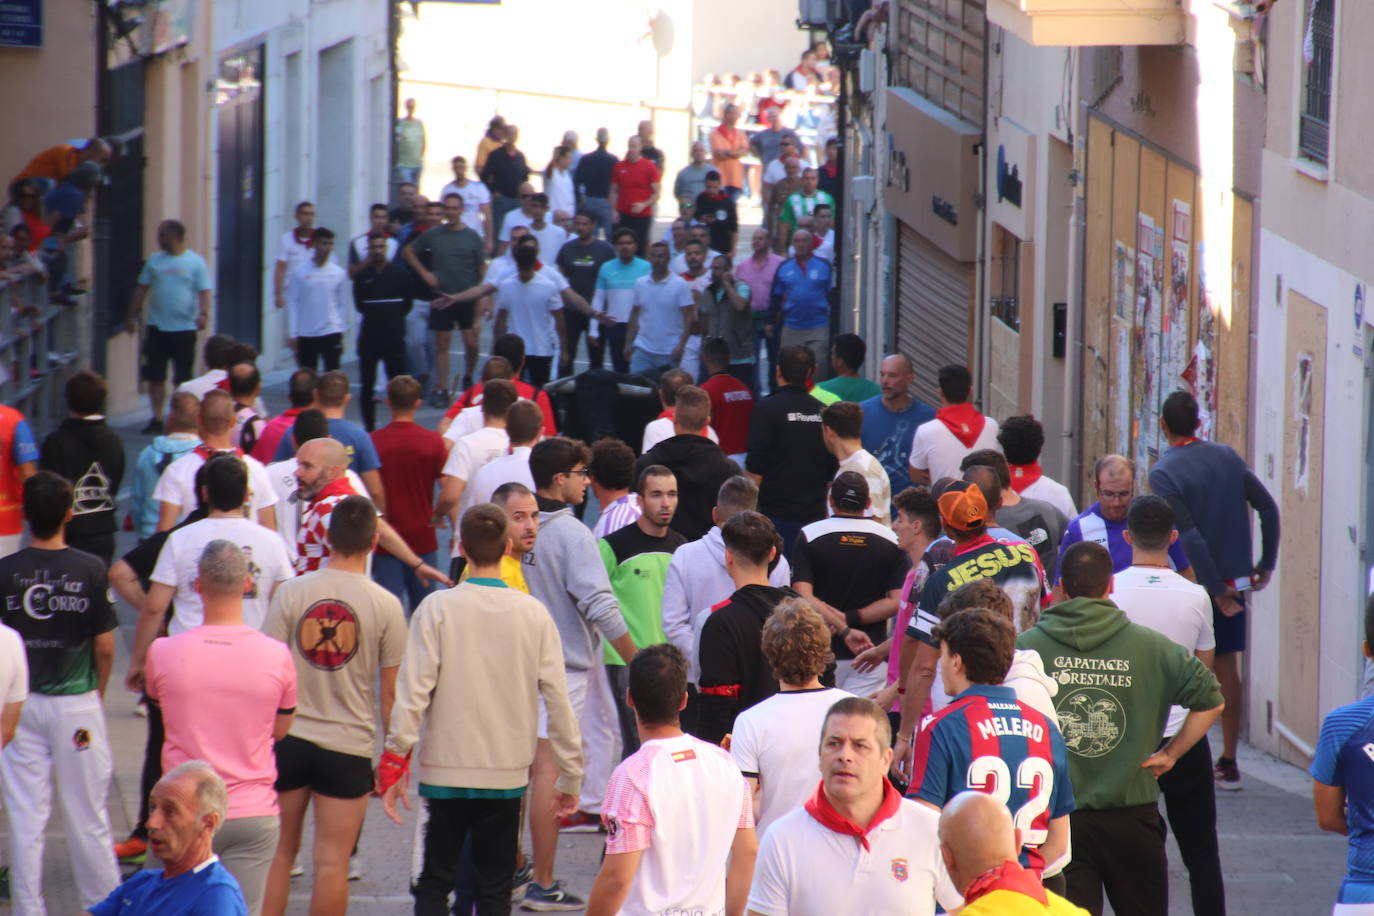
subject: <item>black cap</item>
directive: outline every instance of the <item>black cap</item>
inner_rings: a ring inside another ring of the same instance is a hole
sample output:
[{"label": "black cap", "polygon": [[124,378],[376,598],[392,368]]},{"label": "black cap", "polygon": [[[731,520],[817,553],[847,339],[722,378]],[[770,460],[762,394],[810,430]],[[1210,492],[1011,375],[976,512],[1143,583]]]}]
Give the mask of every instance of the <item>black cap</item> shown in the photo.
[{"label": "black cap", "polygon": [[837,475],[830,488],[830,494],[836,509],[861,513],[868,506],[870,494],[867,480],[860,474],[854,471],[844,471]]}]

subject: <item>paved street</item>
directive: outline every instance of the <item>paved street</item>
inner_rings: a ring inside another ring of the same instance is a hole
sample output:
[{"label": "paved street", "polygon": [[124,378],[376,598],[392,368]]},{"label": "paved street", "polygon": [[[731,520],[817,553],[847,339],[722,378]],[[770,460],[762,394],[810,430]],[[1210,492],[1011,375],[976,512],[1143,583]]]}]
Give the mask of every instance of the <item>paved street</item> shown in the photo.
[{"label": "paved street", "polygon": [[[1344,869],[1345,838],[1318,832],[1312,816],[1307,777],[1298,769],[1242,746],[1240,764],[1247,781],[1241,793],[1219,793],[1219,825],[1230,912],[1249,916],[1327,913]],[[404,828],[387,820],[378,801],[373,799],[359,848],[366,876],[352,885],[351,913],[372,916],[409,912],[408,877],[416,812],[408,812]],[[123,689],[122,681],[133,633],[135,610],[121,604],[119,654],[107,702],[110,735],[116,762],[115,779],[108,804],[115,839],[126,836],[138,812],[139,779],[146,721],[133,715],[134,697]],[[78,909],[59,816],[49,824],[45,882],[50,913],[74,913]],[[572,835],[561,840],[558,873],[573,892],[586,896],[600,857],[599,835]],[[1171,910],[1177,914],[1190,913],[1186,876],[1171,840]],[[114,419],[125,437],[131,461],[150,439],[136,432],[146,421],[146,414]],[[303,914],[308,911],[309,863],[305,877],[297,879],[288,913]],[[272,378],[277,383],[265,395],[273,414],[284,406],[283,379]],[[420,422],[434,422],[439,412],[429,408],[421,413]],[[120,534],[120,553],[132,546],[132,534]],[[1213,734],[1213,748],[1219,745],[1219,735]]]}]

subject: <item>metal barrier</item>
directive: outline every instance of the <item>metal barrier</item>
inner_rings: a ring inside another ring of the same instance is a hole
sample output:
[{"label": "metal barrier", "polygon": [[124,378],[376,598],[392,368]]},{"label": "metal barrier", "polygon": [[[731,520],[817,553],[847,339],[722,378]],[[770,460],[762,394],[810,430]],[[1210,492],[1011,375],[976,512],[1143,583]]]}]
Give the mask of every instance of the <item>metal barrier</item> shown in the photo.
[{"label": "metal barrier", "polygon": [[0,278],[0,402],[20,410],[27,418],[36,435],[40,436],[55,428],[67,414],[63,388],[79,360],[77,349],[76,317],[79,307],[54,304],[50,301],[46,276],[30,276],[16,280]]}]

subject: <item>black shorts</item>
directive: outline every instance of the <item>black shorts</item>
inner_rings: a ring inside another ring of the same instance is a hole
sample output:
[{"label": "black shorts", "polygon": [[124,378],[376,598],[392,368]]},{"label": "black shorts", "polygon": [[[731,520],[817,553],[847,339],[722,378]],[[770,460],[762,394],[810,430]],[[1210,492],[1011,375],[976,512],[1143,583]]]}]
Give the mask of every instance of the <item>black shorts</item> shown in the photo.
[{"label": "black shorts", "polygon": [[167,377],[167,362],[172,361],[174,383],[179,384],[190,379],[193,368],[196,331],[164,331],[150,324],[146,329],[143,351],[142,379],[146,381],[163,382]]},{"label": "black shorts", "polygon": [[278,774],[275,787],[278,792],[307,788],[318,794],[333,798],[348,799],[362,798],[370,793],[375,785],[371,758],[328,750],[304,739],[289,735],[276,743],[275,751]]},{"label": "black shorts", "polygon": [[442,309],[433,309],[429,311],[428,325],[429,329],[435,331],[452,331],[455,327],[460,330],[467,330],[473,328],[475,315],[475,302],[465,302],[451,305]]}]

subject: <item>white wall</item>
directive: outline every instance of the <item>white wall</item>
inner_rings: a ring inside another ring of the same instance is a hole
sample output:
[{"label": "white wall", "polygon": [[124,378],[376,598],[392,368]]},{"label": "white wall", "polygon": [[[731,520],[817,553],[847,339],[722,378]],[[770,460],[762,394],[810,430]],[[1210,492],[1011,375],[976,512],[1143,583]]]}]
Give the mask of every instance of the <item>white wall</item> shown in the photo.
[{"label": "white wall", "polygon": [[[219,52],[264,42],[264,268],[263,367],[289,366],[292,354],[285,345],[285,316],[273,307],[271,279],[278,237],[294,225],[293,210],[298,201],[310,199],[317,204],[317,225],[326,225],[338,235],[336,259],[343,260],[344,241],[366,229],[368,204],[387,199],[387,147],[379,147],[378,136],[389,137],[391,126],[388,93],[376,91],[376,79],[386,84],[390,58],[387,42],[387,6],[366,0],[331,0],[326,4],[307,0],[223,0],[215,5],[215,46]],[[322,60],[332,74],[322,78]]]},{"label": "white wall", "polygon": [[[1370,277],[1356,277],[1268,229],[1261,230],[1256,321],[1256,379],[1254,429],[1254,470],[1278,500],[1285,484],[1283,443],[1287,393],[1285,376],[1288,290],[1292,290],[1328,309],[1323,454],[1323,479],[1319,685],[1318,704],[1321,715],[1358,697],[1362,672],[1358,642],[1363,638],[1364,576],[1358,549],[1365,520],[1359,479],[1363,477],[1364,447],[1371,418],[1346,423],[1347,418],[1363,416],[1365,401],[1364,360],[1352,352],[1355,346],[1364,346],[1372,315],[1366,310],[1363,327],[1357,330],[1353,320],[1354,289],[1357,282],[1369,289]],[[1250,742],[1271,751],[1278,751],[1279,735],[1267,732],[1267,704],[1272,702],[1277,718],[1280,671],[1279,596],[1284,567],[1282,546],[1272,586],[1255,595],[1251,619],[1249,727]]]}]

